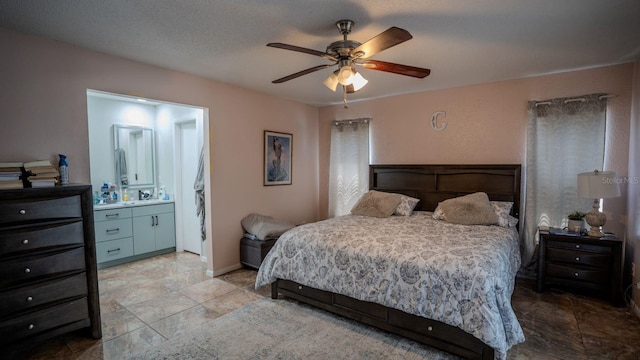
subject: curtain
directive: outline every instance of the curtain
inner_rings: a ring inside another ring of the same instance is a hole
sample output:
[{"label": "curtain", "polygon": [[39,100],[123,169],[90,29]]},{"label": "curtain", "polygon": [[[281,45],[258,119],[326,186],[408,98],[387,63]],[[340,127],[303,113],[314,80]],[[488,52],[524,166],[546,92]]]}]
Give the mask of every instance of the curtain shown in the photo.
[{"label": "curtain", "polygon": [[332,125],[331,134],[329,196],[329,218],[348,214],[355,203],[368,190],[369,160],[369,118],[336,122]]},{"label": "curtain", "polygon": [[528,102],[528,113],[526,161],[526,189],[524,230],[521,250],[523,266],[531,268],[535,262],[535,251],[538,234],[538,226],[565,227],[567,223],[567,215],[575,211],[588,212],[591,208],[594,199],[585,199],[577,197],[577,173],[603,170],[605,139],[606,111],[606,98],[600,97],[604,94],[594,94],[575,98],[560,98],[538,102]]}]

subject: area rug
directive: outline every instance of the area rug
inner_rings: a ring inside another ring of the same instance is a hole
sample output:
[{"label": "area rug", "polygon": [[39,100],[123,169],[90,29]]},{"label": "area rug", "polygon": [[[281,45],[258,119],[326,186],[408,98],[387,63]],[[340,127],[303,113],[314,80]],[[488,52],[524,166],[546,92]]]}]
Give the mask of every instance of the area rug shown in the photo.
[{"label": "area rug", "polygon": [[324,311],[289,299],[262,299],[225,315],[201,328],[182,335],[151,349],[132,355],[130,359],[218,359],[222,360],[271,359],[289,360],[330,359],[334,360],[345,359],[459,359],[452,355],[418,343]]}]

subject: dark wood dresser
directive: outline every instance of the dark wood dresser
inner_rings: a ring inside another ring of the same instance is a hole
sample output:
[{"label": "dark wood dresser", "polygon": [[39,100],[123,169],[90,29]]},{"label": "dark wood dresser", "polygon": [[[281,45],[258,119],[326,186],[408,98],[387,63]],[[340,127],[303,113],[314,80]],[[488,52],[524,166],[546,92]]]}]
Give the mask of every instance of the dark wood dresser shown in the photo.
[{"label": "dark wood dresser", "polygon": [[602,238],[546,232],[541,231],[540,235],[537,283],[537,292],[543,292],[545,288],[551,286],[605,298],[609,300],[616,306],[621,306],[622,241],[613,235],[608,235]]},{"label": "dark wood dresser", "polygon": [[90,185],[72,185],[68,186],[0,191],[0,348],[16,350],[41,340],[78,329],[86,328],[94,339],[101,338],[101,327],[94,232],[92,193]]}]

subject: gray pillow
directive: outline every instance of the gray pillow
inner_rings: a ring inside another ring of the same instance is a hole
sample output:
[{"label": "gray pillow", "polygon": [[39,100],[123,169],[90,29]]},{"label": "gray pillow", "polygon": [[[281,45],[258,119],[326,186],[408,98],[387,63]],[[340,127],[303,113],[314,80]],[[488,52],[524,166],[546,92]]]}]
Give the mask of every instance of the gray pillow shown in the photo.
[{"label": "gray pillow", "polygon": [[351,210],[351,214],[382,218],[391,216],[402,200],[400,194],[381,192],[373,190],[370,190],[361,197]]},{"label": "gray pillow", "polygon": [[484,191],[446,200],[439,204],[442,209],[446,221],[454,224],[473,225],[493,225],[498,222],[498,218],[491,205],[487,195]]}]

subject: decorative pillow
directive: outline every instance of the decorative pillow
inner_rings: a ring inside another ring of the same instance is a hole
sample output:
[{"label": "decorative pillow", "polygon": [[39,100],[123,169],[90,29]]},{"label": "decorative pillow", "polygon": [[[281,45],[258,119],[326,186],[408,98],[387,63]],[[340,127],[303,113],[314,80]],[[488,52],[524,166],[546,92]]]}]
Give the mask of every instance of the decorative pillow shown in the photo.
[{"label": "decorative pillow", "polygon": [[419,201],[419,199],[414,198],[404,195],[401,194],[401,199],[400,203],[395,210],[393,214],[396,215],[407,216],[411,216],[414,209]]},{"label": "decorative pillow", "polygon": [[439,204],[442,208],[446,221],[454,224],[473,225],[492,225],[498,223],[498,217],[492,208],[487,194],[483,192],[478,192],[460,197],[446,200]]},{"label": "decorative pillow", "polygon": [[402,200],[400,194],[381,192],[373,190],[370,190],[361,197],[351,210],[351,214],[383,218],[391,216]]},{"label": "decorative pillow", "polygon": [[491,206],[494,211],[498,217],[497,225],[504,227],[511,227],[517,225],[518,219],[509,215],[513,206],[513,202],[490,201]]},{"label": "decorative pillow", "polygon": [[432,218],[438,220],[444,220],[446,221],[444,214],[444,213],[441,206],[441,202],[439,202],[438,205],[434,211],[432,215]]}]

